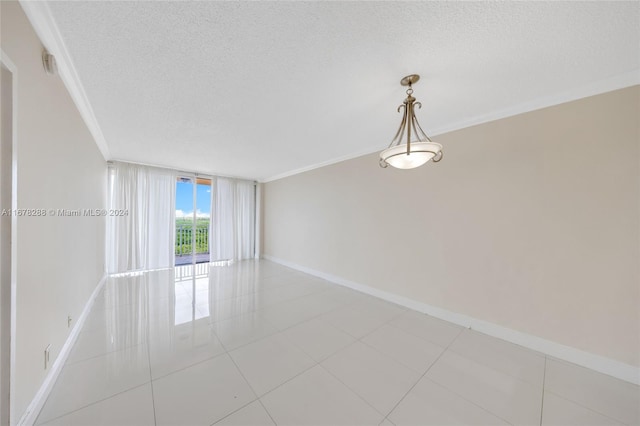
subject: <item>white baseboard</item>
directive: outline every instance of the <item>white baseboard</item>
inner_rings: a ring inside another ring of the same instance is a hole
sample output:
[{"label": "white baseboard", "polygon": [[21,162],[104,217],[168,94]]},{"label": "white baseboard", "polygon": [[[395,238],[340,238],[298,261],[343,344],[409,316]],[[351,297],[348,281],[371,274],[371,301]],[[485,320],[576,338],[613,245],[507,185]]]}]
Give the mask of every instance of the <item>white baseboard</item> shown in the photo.
[{"label": "white baseboard", "polygon": [[54,362],[53,362],[47,375],[41,386],[18,423],[18,426],[32,426],[35,422],[49,395],[69,355],[71,350],[77,339],[87,317],[92,308],[96,298],[102,289],[106,281],[107,276],[106,272],[98,283],[77,320],[68,337]]},{"label": "white baseboard", "polygon": [[640,386],[640,368],[609,358],[584,351],[529,334],[514,330],[495,324],[433,306],[349,280],[268,255],[263,255],[263,258],[285,266],[370,295],[449,322],[528,348],[559,359],[567,361]]}]

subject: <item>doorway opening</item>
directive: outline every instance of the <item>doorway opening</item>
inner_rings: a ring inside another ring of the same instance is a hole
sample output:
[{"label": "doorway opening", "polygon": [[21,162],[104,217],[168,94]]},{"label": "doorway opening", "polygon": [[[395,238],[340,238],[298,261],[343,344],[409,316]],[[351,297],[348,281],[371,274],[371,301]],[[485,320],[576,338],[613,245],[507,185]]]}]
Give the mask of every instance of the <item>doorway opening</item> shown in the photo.
[{"label": "doorway opening", "polygon": [[210,262],[210,242],[211,196],[212,180],[207,178],[182,176],[177,178],[176,187],[176,200],[175,247],[175,266]]}]

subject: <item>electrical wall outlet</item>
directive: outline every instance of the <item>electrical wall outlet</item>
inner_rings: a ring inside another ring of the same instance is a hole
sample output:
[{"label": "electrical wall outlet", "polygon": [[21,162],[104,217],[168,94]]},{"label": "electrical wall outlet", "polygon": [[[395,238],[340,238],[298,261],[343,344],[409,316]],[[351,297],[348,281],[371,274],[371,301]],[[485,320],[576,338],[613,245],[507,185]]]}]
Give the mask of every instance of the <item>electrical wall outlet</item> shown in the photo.
[{"label": "electrical wall outlet", "polygon": [[50,350],[51,344],[47,345],[44,351],[44,368],[45,370],[49,367],[48,366],[50,359]]},{"label": "electrical wall outlet", "polygon": [[68,316],[67,322],[68,324],[68,328],[70,328],[72,320],[71,316]]}]

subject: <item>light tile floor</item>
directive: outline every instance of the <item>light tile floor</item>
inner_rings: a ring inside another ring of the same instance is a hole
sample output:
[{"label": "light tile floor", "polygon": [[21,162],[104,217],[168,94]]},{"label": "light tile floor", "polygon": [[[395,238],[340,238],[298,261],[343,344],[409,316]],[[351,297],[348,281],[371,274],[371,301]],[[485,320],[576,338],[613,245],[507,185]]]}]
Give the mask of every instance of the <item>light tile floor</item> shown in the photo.
[{"label": "light tile floor", "polygon": [[198,265],[110,278],[95,304],[36,424],[59,425],[396,425],[597,425],[640,424],[639,387],[529,350],[327,282],[267,261],[246,261],[227,266]]}]

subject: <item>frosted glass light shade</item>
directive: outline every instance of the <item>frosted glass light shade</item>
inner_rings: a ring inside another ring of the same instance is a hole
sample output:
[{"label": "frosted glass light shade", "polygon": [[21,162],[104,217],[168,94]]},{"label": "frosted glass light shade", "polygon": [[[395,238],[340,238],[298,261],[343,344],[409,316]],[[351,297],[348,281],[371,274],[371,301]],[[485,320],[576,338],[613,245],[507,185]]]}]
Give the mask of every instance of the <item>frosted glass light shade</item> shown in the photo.
[{"label": "frosted glass light shade", "polygon": [[405,144],[391,147],[381,152],[380,157],[382,160],[393,167],[401,169],[410,169],[418,167],[426,163],[439,153],[442,149],[442,145],[434,142],[412,142],[410,146],[410,153],[407,153],[407,145]]}]

